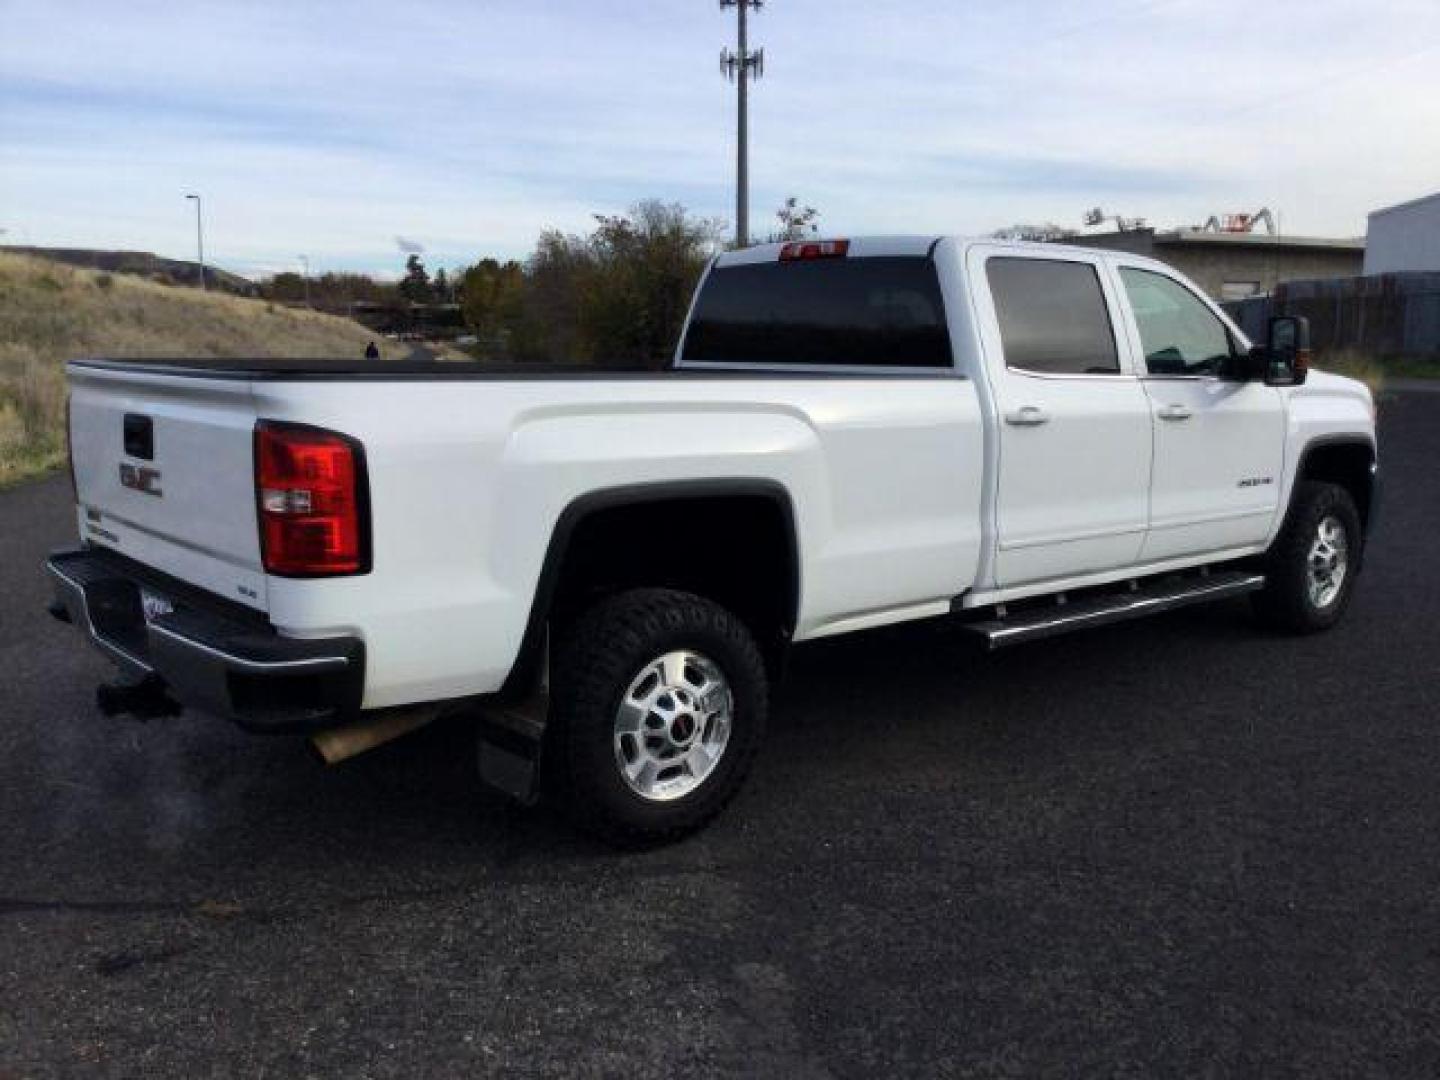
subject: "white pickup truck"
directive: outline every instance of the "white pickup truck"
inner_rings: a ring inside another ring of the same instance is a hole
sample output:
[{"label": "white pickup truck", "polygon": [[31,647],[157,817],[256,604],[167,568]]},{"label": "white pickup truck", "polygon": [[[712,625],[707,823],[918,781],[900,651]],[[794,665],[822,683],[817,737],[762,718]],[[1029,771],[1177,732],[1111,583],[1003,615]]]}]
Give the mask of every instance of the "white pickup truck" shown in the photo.
[{"label": "white pickup truck", "polygon": [[337,757],[457,705],[476,715],[481,774],[519,797],[532,797],[543,772],[585,825],[617,840],[673,838],[705,822],[737,791],[761,742],[770,690],[791,644],[909,620],[952,617],[989,648],[1246,592],[1268,622],[1299,633],[1326,629],[1344,612],[1378,498],[1374,402],[1363,384],[1308,370],[1308,327],[1293,317],[1274,320],[1268,341],[1254,348],[1216,306],[1168,266],[1131,255],[1063,246],[927,237],[838,240],[762,246],[717,256],[701,281],[671,371],[643,373],[434,364],[76,360],[69,365],[71,457],[82,546],[51,558],[56,615],[77,625],[122,668],[123,681],[100,689],[106,712],[159,713],[183,703],[232,717],[251,730],[317,734]]}]

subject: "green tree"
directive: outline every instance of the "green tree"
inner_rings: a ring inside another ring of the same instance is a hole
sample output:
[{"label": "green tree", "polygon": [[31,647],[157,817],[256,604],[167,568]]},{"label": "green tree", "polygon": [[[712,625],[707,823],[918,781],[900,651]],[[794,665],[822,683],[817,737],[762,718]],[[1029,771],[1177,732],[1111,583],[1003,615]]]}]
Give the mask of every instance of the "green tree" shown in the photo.
[{"label": "green tree", "polygon": [[720,222],[690,216],[682,206],[653,200],[637,204],[624,215],[597,215],[595,229],[587,235],[568,235],[557,230],[544,231],[524,265],[483,258],[465,270],[460,284],[463,318],[480,339],[481,355],[524,360],[659,368],[671,358],[694,287],[709,257],[719,249]]},{"label": "green tree", "polygon": [[597,216],[597,228],[588,239],[589,273],[582,279],[579,310],[581,336],[589,356],[599,363],[662,368],[672,356],[695,285],[707,261],[719,247],[721,228],[717,221],[692,217],[681,205],[651,200],[634,205],[627,215]]},{"label": "green tree", "polygon": [[463,271],[458,287],[463,321],[479,339],[481,353],[490,359],[513,356],[526,337],[525,316],[525,298],[527,283],[524,267],[518,262],[510,261],[503,264],[492,258],[485,258]]},{"label": "green tree", "polygon": [[525,264],[525,285],[523,301],[522,336],[513,344],[516,358],[533,361],[588,362],[594,357],[580,330],[582,296],[594,271],[586,241],[582,238],[565,235],[556,230],[547,230],[540,237],[535,250]]},{"label": "green tree", "polygon": [[312,301],[317,308],[335,312],[345,312],[355,302],[382,303],[395,303],[400,298],[396,284],[380,283],[365,274],[328,272],[310,281],[310,290]]},{"label": "green tree", "polygon": [[429,275],[420,256],[416,254],[410,254],[407,259],[405,275],[398,286],[401,296],[414,303],[425,303],[431,301],[432,291]]},{"label": "green tree", "polygon": [[265,298],[285,302],[297,302],[303,300],[305,293],[305,282],[300,274],[293,272],[282,272],[276,274],[262,286],[261,292]]},{"label": "green tree", "polygon": [[[328,272],[318,277],[312,277],[309,282],[309,292],[312,303],[317,309],[339,313],[346,313],[352,304],[358,301],[374,303],[393,303],[399,300],[398,285],[379,282],[365,274]],[[303,301],[305,294],[305,281],[298,273],[282,272],[260,283],[261,295],[268,299],[292,302]]]}]

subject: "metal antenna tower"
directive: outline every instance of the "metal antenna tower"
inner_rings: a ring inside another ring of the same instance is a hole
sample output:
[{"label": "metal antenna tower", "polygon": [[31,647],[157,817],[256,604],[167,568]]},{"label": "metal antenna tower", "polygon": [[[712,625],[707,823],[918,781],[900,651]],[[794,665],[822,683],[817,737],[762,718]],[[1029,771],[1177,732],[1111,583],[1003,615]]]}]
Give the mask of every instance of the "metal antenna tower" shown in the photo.
[{"label": "metal antenna tower", "polygon": [[735,246],[742,248],[749,244],[748,217],[748,84],[751,78],[757,79],[763,76],[764,55],[763,48],[752,51],[748,47],[747,24],[748,9],[752,8],[759,12],[765,0],[719,0],[721,9],[736,7],[738,18],[738,47],[734,53],[727,48],[721,50],[720,63],[722,74],[738,84],[737,181]]}]

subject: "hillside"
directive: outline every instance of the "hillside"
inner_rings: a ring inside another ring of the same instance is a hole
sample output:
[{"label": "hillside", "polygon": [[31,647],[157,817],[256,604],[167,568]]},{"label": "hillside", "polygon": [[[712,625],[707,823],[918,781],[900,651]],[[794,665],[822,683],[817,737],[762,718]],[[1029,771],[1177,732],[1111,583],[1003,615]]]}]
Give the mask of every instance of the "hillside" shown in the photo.
[{"label": "hillside", "polygon": [[[30,255],[74,266],[107,272],[144,276],[167,284],[199,286],[199,264],[193,261],[167,258],[148,252],[117,250],[33,247],[13,245],[0,246],[0,254]],[[206,265],[205,274],[209,287],[244,296],[257,296],[259,291],[253,282],[215,266]]]},{"label": "hillside", "polygon": [[[262,301],[162,285],[145,279],[71,267],[40,258],[0,252],[0,486],[54,467],[64,461],[64,360],[80,356],[250,356],[359,357],[374,333],[348,319],[272,305]],[[378,339],[384,360],[407,355],[408,347]]]}]

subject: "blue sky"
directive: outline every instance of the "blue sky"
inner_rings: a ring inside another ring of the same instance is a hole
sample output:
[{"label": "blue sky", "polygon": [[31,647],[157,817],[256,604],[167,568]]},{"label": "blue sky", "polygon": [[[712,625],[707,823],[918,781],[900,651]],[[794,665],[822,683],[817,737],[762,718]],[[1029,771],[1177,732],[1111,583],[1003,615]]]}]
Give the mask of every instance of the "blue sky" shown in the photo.
[{"label": "blue sky", "polygon": [[[484,253],[522,257],[543,227],[585,230],[591,217],[654,195],[727,220],[733,212],[734,94],[717,70],[720,47],[732,41],[734,19],[711,0],[631,0],[628,5],[570,0],[480,0],[406,3],[0,0],[0,242],[135,248],[181,257],[193,254],[191,190],[205,195],[207,252],[216,263],[251,275],[295,268],[303,251],[315,270],[357,268],[393,274],[403,262],[397,236],[424,246],[430,265],[460,265]],[[1009,0],[987,3],[946,0],[770,0],[753,22],[752,43],[766,48],[766,76],[752,95],[752,226],[762,232],[773,209],[791,192],[820,208],[825,232],[985,232],[1018,222],[1073,224],[1093,205],[1167,226],[1199,223],[1212,213],[1272,207],[1288,233],[1361,235],[1368,210],[1440,189],[1440,4],[1432,0],[1266,0]]]}]

